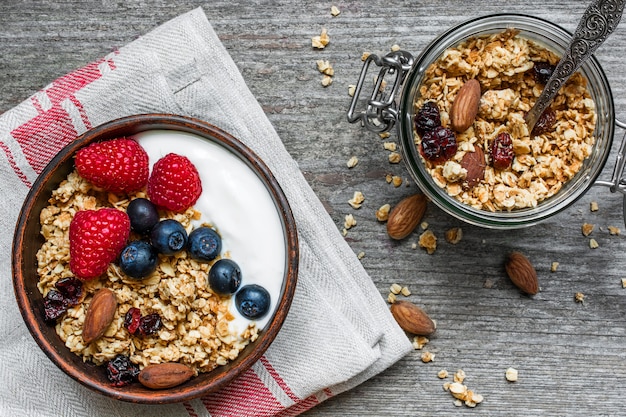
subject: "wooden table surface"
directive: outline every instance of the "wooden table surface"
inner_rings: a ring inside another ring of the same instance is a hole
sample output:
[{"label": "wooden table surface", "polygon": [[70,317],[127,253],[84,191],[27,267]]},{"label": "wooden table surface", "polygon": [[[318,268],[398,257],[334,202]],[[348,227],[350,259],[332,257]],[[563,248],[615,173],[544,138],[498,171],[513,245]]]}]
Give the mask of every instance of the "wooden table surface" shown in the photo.
[{"label": "wooden table surface", "polygon": [[[418,231],[402,242],[392,242],[373,212],[384,203],[394,203],[417,190],[403,164],[390,164],[380,138],[345,120],[349,102],[348,85],[357,83],[363,51],[386,53],[395,44],[417,55],[441,31],[468,18],[496,12],[527,13],[554,21],[572,32],[588,2],[544,0],[407,1],[395,0],[336,1],[341,14],[334,18],[330,13],[332,2],[283,0],[224,1],[162,0],[3,0],[0,4],[0,113],[11,108],[56,78],[94,60],[181,13],[201,5],[294,159],[340,229],[346,214],[354,214],[358,223],[345,237],[356,253],[365,252],[362,262],[385,298],[393,282],[408,286],[412,293],[408,298],[423,307],[438,323],[438,331],[424,349],[436,354],[433,363],[422,363],[418,349],[373,379],[310,410],[306,416],[414,416],[459,415],[508,416],[534,415],[605,416],[624,415],[626,360],[626,289],[621,284],[626,275],[626,239],[621,196],[603,187],[593,187],[575,205],[538,226],[507,232],[468,226],[430,205],[424,219],[440,241],[433,255],[412,247],[419,235]],[[626,22],[621,25],[596,54],[607,75],[615,100],[617,118],[626,119]],[[520,249],[532,260],[539,274],[541,292],[532,298],[522,295],[507,278],[503,266],[506,253]],[[484,402],[474,409],[456,406],[437,375],[440,369],[465,370],[467,386],[484,396]],[[332,86],[324,88],[315,64],[318,59],[329,60],[335,69]],[[311,48],[311,37],[319,34],[326,27],[332,43],[322,51]],[[446,229],[460,225],[464,238],[455,246],[442,239]],[[623,132],[618,130],[610,159],[601,177],[609,178]],[[366,195],[365,205],[357,212],[346,203],[357,190]],[[397,188],[384,182],[386,173],[402,176],[406,183]],[[505,381],[505,370],[511,366],[520,372],[516,383]],[[589,238],[581,233],[583,222],[596,225]],[[355,154],[360,164],[348,171],[345,162]],[[620,227],[622,235],[609,235],[608,226]],[[585,295],[583,304],[575,301],[577,291]],[[589,240],[594,237],[600,247],[591,250]],[[597,201],[600,210],[591,212],[590,202]],[[550,272],[552,262],[560,262],[556,272]],[[387,140],[397,141],[395,133]]]}]

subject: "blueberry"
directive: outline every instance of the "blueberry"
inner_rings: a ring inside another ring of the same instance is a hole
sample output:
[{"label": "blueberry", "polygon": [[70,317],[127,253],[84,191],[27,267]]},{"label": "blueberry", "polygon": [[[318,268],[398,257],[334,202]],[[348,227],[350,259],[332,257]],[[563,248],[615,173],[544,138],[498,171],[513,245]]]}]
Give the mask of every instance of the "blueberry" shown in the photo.
[{"label": "blueberry", "polygon": [[222,295],[229,295],[235,293],[241,284],[241,271],[237,263],[230,259],[222,258],[214,263],[209,270],[208,279],[210,288],[216,293]]},{"label": "blueberry", "polygon": [[159,222],[153,227],[150,233],[151,242],[159,254],[172,255],[184,249],[187,244],[188,238],[187,232],[180,222],[172,219],[167,219]]},{"label": "blueberry", "polygon": [[188,241],[188,246],[189,252],[192,258],[199,261],[210,261],[216,258],[221,253],[221,239],[217,232],[208,227],[198,227],[189,234]]},{"label": "blueberry", "polygon": [[130,220],[132,230],[140,234],[147,234],[155,224],[159,222],[159,215],[156,207],[150,200],[143,198],[136,198],[130,202],[126,210]]},{"label": "blueberry", "polygon": [[259,319],[266,315],[269,310],[271,300],[269,292],[261,286],[254,284],[243,286],[236,294],[235,297],[236,306],[239,312],[245,317],[251,319]]},{"label": "blueberry", "polygon": [[132,241],[122,250],[120,256],[120,266],[123,272],[130,277],[138,279],[144,278],[151,274],[156,268],[158,257],[155,249],[148,242],[140,240]]}]

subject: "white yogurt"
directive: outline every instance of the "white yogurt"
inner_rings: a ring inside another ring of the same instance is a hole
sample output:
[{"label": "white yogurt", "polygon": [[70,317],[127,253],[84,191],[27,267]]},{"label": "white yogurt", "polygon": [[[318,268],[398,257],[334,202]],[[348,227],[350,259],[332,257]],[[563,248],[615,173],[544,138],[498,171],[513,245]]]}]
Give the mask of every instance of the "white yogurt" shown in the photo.
[{"label": "white yogurt", "polygon": [[[273,315],[280,296],[285,271],[286,249],[281,218],[268,189],[254,171],[236,155],[218,144],[189,133],[165,130],[153,130],[134,135],[149,155],[151,167],[159,159],[169,153],[174,153],[188,157],[198,170],[202,184],[202,194],[194,207],[203,215],[198,223],[208,222],[217,229],[222,238],[222,253],[230,252],[230,257],[240,266],[242,274],[241,286],[255,284],[261,285],[269,292],[271,299],[270,310],[267,315],[256,321],[258,328],[263,329]],[[230,331],[239,335],[251,322],[239,313],[235,305],[233,295],[230,310],[235,318],[230,324]]]}]

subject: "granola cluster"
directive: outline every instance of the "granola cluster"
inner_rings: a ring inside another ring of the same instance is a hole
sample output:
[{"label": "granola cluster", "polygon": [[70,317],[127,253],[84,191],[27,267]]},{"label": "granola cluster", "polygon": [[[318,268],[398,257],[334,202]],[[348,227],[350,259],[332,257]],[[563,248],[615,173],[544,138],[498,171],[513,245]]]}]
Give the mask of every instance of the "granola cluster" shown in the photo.
[{"label": "granola cluster", "polygon": [[[518,31],[511,29],[497,34],[471,38],[456,46],[448,49],[426,71],[415,105],[416,111],[429,101],[435,102],[440,110],[442,126],[450,126],[450,110],[459,90],[467,80],[478,79],[482,92],[478,114],[471,127],[457,135],[458,148],[455,155],[444,163],[435,163],[424,158],[427,170],[436,184],[457,200],[478,209],[494,212],[535,207],[540,202],[556,194],[580,169],[592,151],[596,121],[595,105],[587,88],[587,80],[579,73],[574,74],[558,93],[551,106],[556,118],[552,128],[547,132],[534,135],[529,132],[524,118],[543,89],[543,85],[534,80],[532,69],[537,61],[555,66],[559,59],[557,55],[534,42],[520,36]],[[505,132],[511,136],[515,155],[511,166],[503,170],[495,169],[490,163],[490,145],[498,135]],[[484,179],[471,188],[463,185],[465,171],[460,164],[464,154],[474,152],[476,147],[482,148],[486,161]],[[421,137],[416,134],[416,145],[420,147]]]},{"label": "granola cluster", "polygon": [[[117,265],[111,264],[104,276],[99,279],[83,282],[84,298],[78,305],[69,308],[67,314],[57,322],[55,330],[68,348],[86,361],[102,364],[121,354],[129,356],[132,362],[143,368],[149,364],[168,362],[181,362],[197,372],[207,372],[236,358],[241,350],[258,336],[256,325],[252,324],[240,335],[232,334],[228,323],[234,319],[229,310],[230,298],[218,296],[211,291],[207,282],[209,264],[196,262],[183,251],[173,256],[160,256],[156,272],[140,282],[126,276]],[[48,206],[40,213],[41,233],[45,240],[37,255],[39,281],[38,288],[44,296],[59,279],[73,276],[69,266],[69,226],[74,214],[80,210],[89,210],[107,207],[126,208],[132,197],[146,197],[142,192],[120,201],[116,195],[96,190],[74,171],[52,193]],[[115,292],[118,304],[114,319],[103,336],[90,344],[85,344],[82,337],[82,329],[87,309],[94,293],[103,286]],[[124,326],[125,313],[133,306],[145,313],[158,313],[162,319],[163,327],[153,335],[133,336]],[[200,213],[191,208],[180,214],[164,212],[167,217],[176,219],[190,231],[192,227],[191,221],[200,219]]]}]

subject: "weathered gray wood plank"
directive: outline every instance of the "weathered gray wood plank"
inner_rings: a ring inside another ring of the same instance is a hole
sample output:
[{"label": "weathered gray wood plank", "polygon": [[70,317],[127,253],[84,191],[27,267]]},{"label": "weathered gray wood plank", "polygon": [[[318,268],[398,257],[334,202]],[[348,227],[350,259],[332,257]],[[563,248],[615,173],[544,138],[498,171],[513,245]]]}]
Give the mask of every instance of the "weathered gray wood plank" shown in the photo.
[{"label": "weathered gray wood plank", "polygon": [[[201,5],[289,150],[340,229],[345,215],[353,212],[359,224],[346,237],[354,251],[366,253],[362,261],[384,298],[393,282],[410,286],[410,299],[422,305],[438,323],[438,331],[426,348],[436,354],[435,362],[423,364],[416,350],[387,371],[347,393],[334,397],[306,414],[310,416],[382,416],[484,415],[495,416],[528,415],[624,415],[622,378],[626,371],[626,291],[620,283],[626,276],[625,236],[609,236],[607,226],[624,227],[621,197],[603,188],[593,188],[575,205],[542,225],[512,232],[486,230],[462,224],[431,205],[425,218],[439,238],[439,249],[432,255],[410,246],[417,241],[417,233],[403,242],[391,242],[373,213],[382,203],[394,203],[415,190],[415,184],[394,188],[383,180],[386,173],[409,177],[403,165],[390,165],[379,138],[346,121],[348,85],[355,83],[361,68],[361,52],[386,52],[394,43],[416,54],[444,29],[467,18],[497,12],[528,13],[551,20],[573,30],[587,2],[478,0],[471,2],[446,0],[410,2],[392,0],[336,1],[342,15],[332,18],[329,11],[332,2],[255,0],[246,2],[173,0],[115,1],[43,0],[35,1],[3,0],[0,4],[0,112],[6,111],[59,76],[92,61],[183,12]],[[626,27],[623,23],[597,54],[612,86],[618,117],[626,119]],[[542,291],[532,299],[519,294],[506,277],[502,266],[506,252],[520,249],[533,260],[540,276]],[[451,395],[443,390],[437,371],[444,368],[451,372],[464,368],[468,386],[485,396],[485,402],[473,410],[454,407]],[[329,59],[335,68],[334,84],[323,89],[315,64],[316,59]],[[309,39],[326,26],[332,42],[324,51],[312,50]],[[599,249],[591,250],[580,230],[583,222],[594,223]],[[455,246],[446,243],[442,237],[446,229],[461,225],[465,238]],[[366,195],[365,205],[357,213],[346,203],[357,189]],[[503,371],[511,366],[520,370],[519,382],[506,383]],[[350,171],[344,163],[354,154],[361,162]],[[586,294],[586,304],[574,303],[575,292]],[[601,210],[592,214],[588,204],[598,200]],[[557,272],[549,272],[552,261],[561,262]],[[602,176],[610,176],[611,162]],[[486,279],[494,285],[485,289]]]}]

